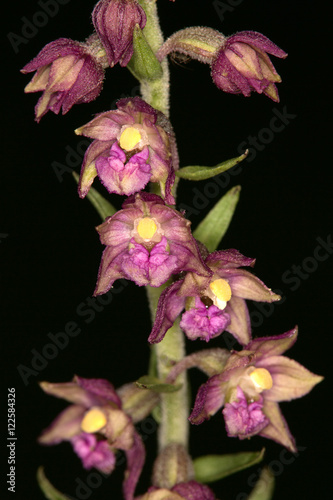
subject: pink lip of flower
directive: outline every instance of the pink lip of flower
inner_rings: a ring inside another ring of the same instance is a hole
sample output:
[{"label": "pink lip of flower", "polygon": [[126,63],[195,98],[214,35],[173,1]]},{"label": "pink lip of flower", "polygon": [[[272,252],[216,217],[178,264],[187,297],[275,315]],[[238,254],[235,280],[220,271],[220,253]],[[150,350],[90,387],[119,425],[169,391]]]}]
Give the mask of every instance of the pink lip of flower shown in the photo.
[{"label": "pink lip of flower", "polygon": [[122,66],[126,66],[130,60],[133,54],[133,33],[136,23],[143,29],[146,23],[146,16],[142,7],[138,4],[136,0],[100,0],[96,5],[92,14],[92,20],[96,31],[104,46],[109,63],[111,67],[118,63]]},{"label": "pink lip of flower", "polygon": [[46,45],[35,58],[26,65],[20,72],[24,73],[37,72],[25,89],[26,93],[43,91],[43,93],[35,108],[35,118],[37,122],[50,110],[57,115],[62,108],[62,113],[66,114],[74,104],[87,103],[95,99],[101,93],[104,76],[105,61],[102,57],[98,57],[94,48],[96,44],[94,35],[84,43],[65,38],[61,38]]},{"label": "pink lip of flower", "polygon": [[295,343],[297,336],[297,328],[294,329],[274,337],[258,338],[252,341],[240,352],[232,351],[222,373],[215,375],[200,387],[190,419],[193,424],[199,424],[209,418],[224,406],[223,414],[226,420],[227,431],[230,435],[242,438],[256,434],[274,440],[294,452],[296,451],[295,442],[277,404],[282,401],[289,401],[306,395],[318,383],[324,378],[314,374],[295,361],[281,355]]},{"label": "pink lip of flower", "polygon": [[137,433],[130,418],[121,408],[121,401],[113,386],[105,379],[87,379],[75,376],[72,382],[66,383],[55,383],[41,382],[41,387],[47,394],[64,399],[72,404],[64,410],[60,414],[48,428],[44,430],[39,439],[39,444],[50,445],[57,444],[63,441],[70,441],[75,451],[81,460],[85,468],[89,469],[94,467],[104,473],[110,474],[114,468],[116,460],[115,451],[120,449],[125,452],[127,459],[127,467],[123,487],[125,500],[132,500],[135,488],[143,467],[145,458],[145,450],[141,438]]},{"label": "pink lip of flower", "polygon": [[167,281],[172,274],[176,274],[184,270],[193,270],[204,275],[210,274],[209,270],[202,261],[195,241],[190,231],[190,222],[183,217],[179,212],[167,206],[159,196],[143,192],[131,197],[124,202],[123,208],[107,220],[97,228],[100,235],[101,243],[106,245],[101,261],[95,295],[102,294],[109,290],[115,280],[122,278],[133,280],[138,286],[148,285],[158,287]]},{"label": "pink lip of flower", "polygon": [[[97,174],[107,189],[111,192],[130,195],[143,189],[149,181],[159,183],[162,195],[168,204],[172,205],[175,203],[171,190],[179,164],[175,136],[171,125],[167,117],[149,105],[139,97],[122,99],[117,102],[118,109],[99,114],[91,121],[75,131],[78,135],[83,135],[94,140],[85,153],[78,187],[79,197],[84,198],[88,192]],[[124,167],[123,180],[117,170],[116,155]],[[148,156],[143,163],[141,156],[145,156],[148,152]],[[139,168],[133,168],[138,165],[137,160],[139,160]]]},{"label": "pink lip of flower", "polygon": [[217,53],[211,68],[212,78],[217,87],[226,92],[231,93],[241,93],[245,96],[250,96],[252,91],[263,93],[276,102],[280,101],[275,83],[281,82],[281,78],[276,71],[267,54],[268,53],[280,58],[288,57],[286,53],[262,34],[252,31],[244,31],[234,34],[226,39]]},{"label": "pink lip of flower", "polygon": [[[230,249],[211,253],[207,256],[204,262],[210,270],[210,276],[197,276],[195,272],[188,272],[184,278],[172,284],[162,292],[159,301],[154,325],[148,340],[152,343],[160,342],[177,317],[186,306],[187,310],[182,316],[181,325],[189,339],[200,338],[207,341],[218,336],[225,330],[232,334],[242,346],[250,342],[251,334],[250,318],[245,299],[267,302],[278,301],[281,297],[274,293],[260,280],[254,275],[239,267],[254,266],[255,259],[245,257],[236,250]],[[214,283],[222,288],[221,295],[213,293]],[[212,302],[210,307],[206,306],[205,300]],[[225,300],[220,300],[219,296]]]}]

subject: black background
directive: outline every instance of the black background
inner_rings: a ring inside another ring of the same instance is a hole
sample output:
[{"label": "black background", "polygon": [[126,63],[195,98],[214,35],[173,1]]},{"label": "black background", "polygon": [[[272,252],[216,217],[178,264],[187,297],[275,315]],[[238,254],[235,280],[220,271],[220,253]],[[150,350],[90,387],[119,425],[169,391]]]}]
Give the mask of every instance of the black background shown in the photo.
[{"label": "black background", "polygon": [[[266,449],[265,463],[270,464],[277,477],[275,498],[331,498],[331,483],[328,469],[331,419],[330,363],[331,325],[330,303],[332,256],[325,249],[320,252],[327,260],[312,260],[318,241],[327,241],[332,236],[331,213],[331,132],[329,128],[330,80],[330,52],[325,39],[325,24],[329,16],[324,4],[311,1],[291,2],[229,1],[223,20],[211,1],[158,1],[165,37],[186,26],[208,25],[228,35],[240,30],[255,30],[263,33],[289,53],[287,60],[272,59],[284,82],[278,86],[281,102],[277,104],[262,95],[254,94],[249,98],[224,94],[212,84],[208,67],[197,62],[171,64],[171,118],[177,137],[182,166],[193,164],[213,164],[238,155],[239,146],[251,136],[267,138],[262,129],[269,128],[275,110],[295,115],[281,131],[274,134],[252,154],[253,160],[244,162],[242,174],[225,178],[225,189],[207,180],[197,184],[181,181],[178,201],[186,206],[194,227],[227,189],[238,184],[242,185],[241,197],[233,222],[223,242],[223,248],[236,248],[246,255],[257,258],[255,272],[269,286],[282,292],[285,300],[271,310],[257,311],[254,335],[276,335],[299,325],[299,339],[288,355],[326,378],[309,396],[281,406],[301,451],[290,464],[279,445],[261,438],[245,442],[226,438],[221,415],[192,430],[191,455]],[[67,443],[46,449],[35,444],[38,434],[65,406],[64,402],[44,395],[37,385],[40,380],[66,382],[75,374],[85,377],[107,378],[117,387],[146,373],[149,351],[147,340],[150,326],[144,291],[131,283],[88,323],[88,317],[77,314],[77,307],[92,295],[102,249],[94,226],[100,223],[99,217],[87,200],[79,200],[71,173],[65,173],[60,181],[53,168],[54,162],[65,164],[69,146],[75,151],[83,141],[72,132],[96,113],[110,109],[118,98],[138,94],[137,83],[127,71],[118,67],[108,70],[103,92],[95,102],[75,107],[64,117],[48,113],[37,125],[32,116],[37,94],[24,95],[23,90],[30,78],[18,72],[47,43],[62,36],[83,41],[92,31],[90,16],[94,2],[74,0],[59,6],[59,12],[14,49],[7,33],[21,36],[24,23],[42,10],[36,0],[10,2],[6,7],[6,25],[2,40],[3,125],[0,244],[2,337],[5,341],[2,366],[6,381],[1,393],[5,415],[6,387],[15,387],[17,432],[16,453],[16,494],[10,494],[5,487],[0,498],[43,499],[34,479],[37,467],[43,464],[50,479],[59,489],[78,499],[77,484],[89,485],[86,494],[90,499],[120,498],[123,467],[119,466],[108,480],[83,469]],[[25,383],[17,370],[18,364],[31,368],[32,348],[40,353],[50,341],[47,334],[61,332],[69,322],[76,322],[81,333],[70,339],[68,345]],[[212,486],[220,499],[242,500],[250,490],[261,466],[256,466]],[[150,424],[140,431],[145,435],[149,457],[138,492],[142,492],[148,487],[152,458],[156,445],[156,433]],[[201,375],[193,373],[193,391],[205,380]],[[198,341],[187,345],[189,350],[207,347]],[[302,278],[295,279],[293,266],[301,266]],[[209,346],[224,346],[222,339],[216,339]],[[120,199],[114,196],[111,201],[120,208]],[[4,424],[2,442],[5,449],[6,428]],[[199,208],[195,189],[202,194]],[[2,467],[2,475],[7,474],[8,464]],[[73,159],[79,172],[79,159]],[[196,208],[196,213],[190,213],[189,207]]]}]

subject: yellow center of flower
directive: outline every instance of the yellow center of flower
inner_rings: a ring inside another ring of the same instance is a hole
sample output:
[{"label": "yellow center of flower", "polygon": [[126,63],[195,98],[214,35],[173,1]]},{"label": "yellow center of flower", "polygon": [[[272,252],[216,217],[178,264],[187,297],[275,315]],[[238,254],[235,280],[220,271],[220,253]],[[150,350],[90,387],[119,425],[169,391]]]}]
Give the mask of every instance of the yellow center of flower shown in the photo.
[{"label": "yellow center of flower", "polygon": [[273,381],[271,375],[267,369],[263,368],[256,368],[250,375],[250,377],[252,381],[258,390],[262,391],[267,389],[271,389],[273,385]]},{"label": "yellow center of flower", "polygon": [[99,408],[91,408],[85,415],[81,423],[81,428],[84,432],[88,433],[92,433],[97,432],[105,426],[107,422],[105,415]]},{"label": "yellow center of flower", "polygon": [[157,229],[157,226],[153,219],[149,218],[150,217],[145,217],[140,220],[137,226],[137,231],[140,237],[144,239],[151,239],[154,235]]},{"label": "yellow center of flower", "polygon": [[226,302],[230,300],[232,295],[232,292],[228,282],[226,280],[222,279],[219,279],[212,281],[209,286],[214,295],[222,302]]},{"label": "yellow center of flower", "polygon": [[141,138],[141,134],[140,133],[136,128],[132,127],[127,127],[122,133],[119,139],[119,144],[122,149],[126,151],[130,151],[134,149],[136,145],[140,142]]}]

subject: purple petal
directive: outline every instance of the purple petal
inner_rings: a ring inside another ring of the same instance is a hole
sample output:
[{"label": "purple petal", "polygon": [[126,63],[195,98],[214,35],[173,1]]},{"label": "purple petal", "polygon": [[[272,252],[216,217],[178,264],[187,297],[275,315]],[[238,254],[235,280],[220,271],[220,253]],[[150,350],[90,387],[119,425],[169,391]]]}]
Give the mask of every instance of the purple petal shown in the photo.
[{"label": "purple petal", "polygon": [[213,305],[208,308],[203,304],[199,298],[196,298],[194,307],[183,313],[180,325],[181,328],[185,333],[189,339],[194,340],[199,338],[207,342],[213,338],[214,338],[222,333],[230,322],[230,316],[222,311],[217,307]]},{"label": "purple petal", "polygon": [[256,367],[261,367],[267,369],[271,375],[273,380],[273,387],[269,390],[265,391],[265,400],[274,401],[289,401],[303,396],[310,392],[316,384],[323,380],[323,377],[316,375],[312,373],[300,364],[295,361],[283,356],[269,356],[256,363]]},{"label": "purple petal", "polygon": [[94,296],[106,293],[112,286],[114,282],[118,279],[127,277],[122,269],[122,263],[123,257],[127,251],[127,243],[115,247],[107,246],[102,255],[101,263],[99,268],[97,281],[95,290],[94,291]]},{"label": "purple petal", "polygon": [[134,496],[135,489],[143,468],[145,460],[145,454],[146,456],[144,445],[140,436],[135,432],[134,435],[134,441],[133,445],[130,449],[126,451],[127,463],[127,467],[125,475],[125,479],[123,485],[123,492],[125,500],[132,500]]},{"label": "purple petal", "polygon": [[81,422],[86,409],[84,407],[77,405],[71,405],[59,414],[57,418],[53,421],[49,427],[44,430],[38,439],[38,443],[46,445],[53,445],[65,440],[69,440],[81,432]]},{"label": "purple petal", "polygon": [[161,294],[158,303],[154,324],[148,339],[148,342],[153,343],[158,343],[163,339],[168,329],[170,328],[185,306],[185,299],[176,295],[182,284],[182,280],[180,280],[167,287]]},{"label": "purple petal", "polygon": [[266,357],[279,355],[283,353],[291,347],[296,341],[298,333],[298,329],[296,326],[295,328],[282,334],[277,336],[265,337],[257,338],[253,340],[246,346],[246,350],[255,351],[258,357]]},{"label": "purple petal", "polygon": [[173,487],[171,491],[175,492],[179,495],[185,500],[215,500],[216,497],[209,487],[205,485],[197,483],[196,481],[190,481],[186,483],[180,483]]},{"label": "purple petal", "polygon": [[105,440],[97,441],[96,436],[93,434],[81,433],[80,435],[74,436],[71,440],[72,445],[75,452],[81,460],[84,468],[87,469],[95,468],[100,471],[106,474],[110,474],[113,470],[116,462],[116,458],[107,441]]},{"label": "purple petal", "polygon": [[253,267],[255,263],[255,259],[253,258],[246,257],[237,250],[233,249],[227,249],[229,250],[216,251],[209,254],[205,261],[208,265],[217,270],[224,269],[243,267]]},{"label": "purple petal", "polygon": [[272,302],[280,299],[281,297],[273,292],[258,278],[246,270],[240,269],[230,269],[232,270],[224,269],[220,276],[227,280],[232,290],[232,294],[241,298],[264,302]]},{"label": "purple petal", "polygon": [[235,34],[228,38],[228,43],[240,42],[251,45],[260,49],[279,58],[283,58],[287,57],[287,53],[285,52],[270,40],[259,32],[251,31],[243,31]]},{"label": "purple petal", "polygon": [[257,401],[248,403],[241,388],[238,385],[236,395],[238,399],[230,403],[226,403],[222,412],[224,416],[228,437],[237,437],[241,439],[247,438],[259,433],[269,422],[262,410],[263,406],[262,397]]},{"label": "purple petal", "polygon": [[121,407],[121,401],[113,385],[108,381],[104,379],[88,379],[76,376],[74,379],[80,387],[92,394],[97,398],[100,405],[110,402],[115,403],[119,407]]},{"label": "purple petal", "polygon": [[264,412],[269,420],[269,424],[260,432],[260,436],[262,436],[273,440],[289,449],[292,452],[296,452],[295,440],[291,434],[288,426],[281,412],[277,403],[273,402],[265,401],[264,406]]},{"label": "purple petal", "polygon": [[96,160],[101,156],[108,152],[112,144],[112,142],[93,141],[87,149],[85,153],[81,169],[79,182],[78,185],[78,191],[80,198],[84,198],[87,194],[94,180],[97,175],[95,164]]},{"label": "purple petal", "polygon": [[57,383],[41,382],[40,385],[44,392],[50,395],[60,398],[64,399],[69,402],[82,406],[86,408],[90,408],[91,406],[98,405],[100,401],[92,392],[88,391],[83,388],[79,386],[75,378],[72,382],[64,383]]},{"label": "purple petal", "polygon": [[251,328],[249,312],[244,299],[234,296],[230,300],[227,304],[225,311],[230,317],[230,324],[226,326],[226,330],[234,336],[241,345],[247,345],[251,338]]},{"label": "purple petal", "polygon": [[223,406],[225,397],[225,385],[221,380],[221,375],[217,375],[212,377],[204,384],[199,388],[193,409],[189,419],[192,424],[199,424],[208,419],[218,411]]}]

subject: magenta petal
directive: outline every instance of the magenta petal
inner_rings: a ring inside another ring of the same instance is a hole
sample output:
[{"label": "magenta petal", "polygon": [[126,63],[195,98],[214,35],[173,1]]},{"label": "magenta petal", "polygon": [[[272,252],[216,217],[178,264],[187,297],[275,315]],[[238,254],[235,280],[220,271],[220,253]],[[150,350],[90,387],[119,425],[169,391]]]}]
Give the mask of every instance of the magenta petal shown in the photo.
[{"label": "magenta petal", "polygon": [[221,374],[212,377],[204,384],[199,388],[193,409],[189,419],[192,424],[199,424],[213,415],[223,406],[225,397],[225,386],[221,379]]},{"label": "magenta petal", "polygon": [[165,283],[176,270],[179,269],[179,263],[178,256],[170,255],[166,248],[168,245],[167,239],[163,236],[160,242],[156,245],[154,247],[150,253],[149,262],[149,271],[150,285],[154,287],[158,287]]},{"label": "magenta petal", "polygon": [[230,316],[223,311],[222,311],[217,307],[213,305],[208,308],[203,304],[199,298],[196,298],[194,307],[183,313],[180,326],[190,340],[194,340],[199,338],[207,342],[213,338],[214,338],[222,333],[230,322]]},{"label": "magenta petal", "polygon": [[170,328],[185,306],[185,298],[179,297],[177,293],[182,283],[182,279],[167,287],[161,294],[158,303],[154,324],[148,340],[151,343],[158,343],[163,339],[168,329]]},{"label": "magenta petal", "polygon": [[140,436],[135,432],[134,435],[134,443],[132,447],[125,452],[127,460],[127,467],[125,475],[125,479],[123,485],[123,492],[125,500],[133,500],[134,496],[135,489],[143,468],[145,460],[145,449],[144,445]]},{"label": "magenta petal", "polygon": [[216,498],[214,494],[208,486],[200,484],[195,481],[190,481],[186,483],[180,483],[173,487],[171,491],[176,493],[181,496],[185,500],[215,500]]},{"label": "magenta petal", "polygon": [[108,381],[104,379],[88,379],[76,376],[74,379],[80,387],[87,391],[98,399],[100,405],[110,402],[115,403],[119,407],[121,407],[121,401],[113,385]]},{"label": "magenta petal", "polygon": [[81,460],[84,468],[87,469],[95,468],[100,471],[106,474],[110,474],[113,470],[116,462],[116,458],[107,441],[105,440],[97,441],[95,434],[81,433],[80,435],[74,436],[71,440],[72,445],[75,452]]},{"label": "magenta petal", "polygon": [[139,244],[132,240],[131,245],[132,246],[129,251],[125,253],[122,260],[121,267],[124,276],[128,279],[132,280],[139,286],[149,285],[149,252],[143,245]]},{"label": "magenta petal", "polygon": [[298,329],[296,326],[295,328],[280,335],[274,336],[257,338],[251,341],[246,347],[247,350],[256,352],[257,356],[263,356],[265,357],[279,355],[283,353],[291,347],[296,341],[298,333]]},{"label": "magenta petal", "polygon": [[241,439],[247,438],[259,433],[263,428],[267,426],[269,422],[262,410],[263,408],[262,396],[259,400],[248,403],[241,388],[237,386],[237,393],[236,391],[237,400],[230,403],[226,403],[222,412],[224,416],[228,437],[238,437]]}]

